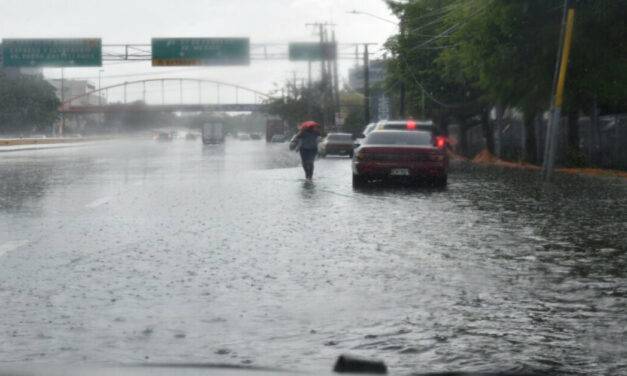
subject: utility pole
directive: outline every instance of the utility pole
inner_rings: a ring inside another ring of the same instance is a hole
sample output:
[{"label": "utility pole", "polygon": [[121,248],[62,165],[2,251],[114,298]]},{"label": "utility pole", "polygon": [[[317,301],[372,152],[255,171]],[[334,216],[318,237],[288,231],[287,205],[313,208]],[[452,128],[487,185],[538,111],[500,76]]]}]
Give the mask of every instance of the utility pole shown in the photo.
[{"label": "utility pole", "polygon": [[368,45],[366,42],[364,45],[364,53],[363,57],[364,73],[364,123],[366,124],[370,123],[370,99],[369,76],[369,56]]},{"label": "utility pole", "polygon": [[[340,113],[341,109],[339,89],[339,77],[338,73],[337,50],[337,45],[335,33],[335,29],[332,32],[333,57],[333,72],[334,80],[333,78],[334,85],[333,90],[334,88],[335,106],[335,113]],[[336,118],[334,115],[334,119]]]},{"label": "utility pole", "polygon": [[311,88],[312,82],[312,70],[311,72],[312,65],[312,61],[310,60],[308,60],[308,88]]},{"label": "utility pole", "polygon": [[551,115],[546,139],[542,173],[545,180],[550,180],[553,174],[559,134],[559,129],[561,114],[561,109],[563,102],[564,89],[572,39],[574,25],[575,11],[571,6],[570,0],[565,0],[562,21],[562,29],[560,37],[560,46],[557,59],[553,85],[553,91],[551,111]]},{"label": "utility pole", "polygon": [[[405,103],[406,89],[404,79],[401,79],[400,83],[399,92],[400,90],[399,97],[399,114],[401,118],[404,118],[406,114],[405,107]],[[401,16],[399,27],[400,35],[403,41],[406,33],[406,26],[404,18]]]},{"label": "utility pole", "polygon": [[399,109],[399,114],[401,118],[405,118],[405,102],[406,90],[405,85],[403,81],[400,82]]},{"label": "utility pole", "polygon": [[[102,100],[101,85],[101,81],[102,73],[105,71],[102,69],[99,70],[98,83],[98,101],[99,107],[102,107]],[[97,113],[98,119],[98,126],[101,130],[102,126],[103,118],[104,114],[103,113],[99,113],[98,115]]]},{"label": "utility pole", "polygon": [[296,75],[297,73],[294,69],[292,72],[292,92],[294,100],[298,99],[297,98],[297,77]]},{"label": "utility pole", "polygon": [[329,112],[329,94],[332,94],[331,89],[331,84],[328,82],[331,70],[331,66],[327,67],[328,62],[326,58],[326,52],[325,45],[327,32],[326,27],[336,25],[326,22],[318,22],[314,23],[307,23],[306,26],[317,27],[318,31],[321,57],[320,62],[321,85],[322,95],[321,102],[323,127],[330,124],[328,110]]},{"label": "utility pole", "polygon": [[[64,68],[61,68],[61,102],[63,107],[65,107],[66,106],[65,101],[65,97],[64,92],[65,94],[64,79]],[[59,136],[63,136],[65,125],[65,114],[64,110],[61,114],[61,125],[59,131]]]}]

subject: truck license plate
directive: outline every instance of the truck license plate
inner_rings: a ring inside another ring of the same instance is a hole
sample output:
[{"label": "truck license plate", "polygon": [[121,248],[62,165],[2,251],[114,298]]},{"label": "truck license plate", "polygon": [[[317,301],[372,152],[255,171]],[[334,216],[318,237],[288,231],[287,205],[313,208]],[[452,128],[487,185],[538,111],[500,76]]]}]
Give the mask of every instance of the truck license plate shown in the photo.
[{"label": "truck license plate", "polygon": [[392,169],[390,173],[390,175],[395,176],[409,176],[409,170],[407,169]]}]

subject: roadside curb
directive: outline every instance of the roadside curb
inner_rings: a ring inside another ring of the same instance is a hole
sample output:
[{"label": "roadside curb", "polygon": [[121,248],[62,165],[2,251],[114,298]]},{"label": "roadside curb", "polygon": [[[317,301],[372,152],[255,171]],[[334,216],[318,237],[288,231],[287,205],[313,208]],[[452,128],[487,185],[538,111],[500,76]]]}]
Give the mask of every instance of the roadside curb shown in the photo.
[{"label": "roadside curb", "polygon": [[5,146],[33,145],[47,145],[56,144],[79,143],[84,142],[105,140],[101,138],[15,138],[13,139],[0,139],[0,147]]},{"label": "roadside curb", "polygon": [[[501,167],[540,171],[542,167],[527,163],[506,161],[498,158],[484,149],[473,158],[470,159],[449,151],[449,157],[453,160],[466,161],[474,164],[485,165],[491,165]],[[581,175],[599,177],[609,177],[627,179],[627,171],[614,170],[597,168],[566,168],[562,167],[556,169],[557,172],[574,175]]]}]

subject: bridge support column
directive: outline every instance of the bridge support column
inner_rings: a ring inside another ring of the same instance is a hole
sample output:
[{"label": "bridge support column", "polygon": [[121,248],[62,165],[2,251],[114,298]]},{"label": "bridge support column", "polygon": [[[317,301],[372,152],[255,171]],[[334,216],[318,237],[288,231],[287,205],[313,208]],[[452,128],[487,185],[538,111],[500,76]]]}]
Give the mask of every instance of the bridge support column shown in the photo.
[{"label": "bridge support column", "polygon": [[180,104],[183,104],[183,82],[181,78],[179,81],[180,97]]},{"label": "bridge support column", "polygon": [[165,81],[161,80],[161,90],[162,104],[165,104],[165,99],[164,92],[165,94],[164,87],[164,82]]}]

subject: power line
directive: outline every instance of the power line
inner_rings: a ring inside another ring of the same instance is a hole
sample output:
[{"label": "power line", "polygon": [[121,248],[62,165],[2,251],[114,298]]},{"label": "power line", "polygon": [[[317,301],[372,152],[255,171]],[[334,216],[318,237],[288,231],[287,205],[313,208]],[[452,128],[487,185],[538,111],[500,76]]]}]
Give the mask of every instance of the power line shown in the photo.
[{"label": "power line", "polygon": [[411,48],[411,51],[414,51],[420,49],[433,42],[439,39],[447,36],[461,27],[466,25],[470,20],[470,18],[474,17],[487,8],[487,6],[483,6],[469,16],[468,16],[466,21],[462,23],[457,23],[445,30],[439,34],[415,47]]},{"label": "power line", "polygon": [[[407,32],[412,33],[422,30],[427,27],[442,21],[454,10],[454,8],[460,8],[463,6],[467,6],[472,4],[470,3],[455,3],[448,6],[454,7],[450,10],[441,15],[437,18],[432,21],[412,29],[407,30]],[[430,17],[432,17],[428,14],[425,15],[420,17]],[[412,19],[412,21],[416,21],[420,19],[421,18],[419,17],[415,19]]]}]

